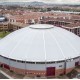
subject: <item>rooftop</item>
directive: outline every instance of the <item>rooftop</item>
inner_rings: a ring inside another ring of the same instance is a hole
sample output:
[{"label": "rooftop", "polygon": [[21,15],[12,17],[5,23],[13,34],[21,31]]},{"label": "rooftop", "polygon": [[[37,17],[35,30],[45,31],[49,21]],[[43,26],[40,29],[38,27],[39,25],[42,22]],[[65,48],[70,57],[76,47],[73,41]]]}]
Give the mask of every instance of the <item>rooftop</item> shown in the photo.
[{"label": "rooftop", "polygon": [[55,27],[53,25],[43,24],[37,24],[29,26],[30,28],[37,29],[50,29]]},{"label": "rooftop", "polygon": [[[11,58],[12,59],[21,60],[25,61],[24,60],[28,61],[37,62],[52,61],[56,61],[68,59],[78,57],[80,54],[80,38],[74,34],[64,29],[58,27],[52,26],[54,25],[41,24],[37,24],[35,25],[31,25],[28,27],[23,28],[13,32],[4,38],[0,40],[0,55],[2,55],[2,56]],[[31,29],[33,28],[38,28],[36,29]],[[39,30],[42,29],[44,30]]]}]

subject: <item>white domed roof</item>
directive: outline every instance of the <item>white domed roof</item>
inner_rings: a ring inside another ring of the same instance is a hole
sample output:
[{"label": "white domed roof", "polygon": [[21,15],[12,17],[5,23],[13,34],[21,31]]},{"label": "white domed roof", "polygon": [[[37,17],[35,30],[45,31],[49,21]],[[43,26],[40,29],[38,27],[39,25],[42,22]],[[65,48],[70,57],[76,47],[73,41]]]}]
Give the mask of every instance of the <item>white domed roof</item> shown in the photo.
[{"label": "white domed roof", "polygon": [[34,25],[29,26],[30,28],[37,29],[48,29],[53,28],[53,25],[48,25],[48,26],[44,24],[36,24],[36,26]]},{"label": "white domed roof", "polygon": [[[16,31],[10,34],[4,38],[0,40],[0,55],[14,59],[19,60],[33,61],[37,62],[40,61],[38,62],[49,61],[55,61],[67,59],[76,57],[80,56],[80,38],[74,34],[64,29],[58,27],[52,26],[54,25],[41,24],[37,24],[35,25],[31,25],[28,27],[26,27],[22,29]],[[35,29],[36,28],[38,29]]]}]

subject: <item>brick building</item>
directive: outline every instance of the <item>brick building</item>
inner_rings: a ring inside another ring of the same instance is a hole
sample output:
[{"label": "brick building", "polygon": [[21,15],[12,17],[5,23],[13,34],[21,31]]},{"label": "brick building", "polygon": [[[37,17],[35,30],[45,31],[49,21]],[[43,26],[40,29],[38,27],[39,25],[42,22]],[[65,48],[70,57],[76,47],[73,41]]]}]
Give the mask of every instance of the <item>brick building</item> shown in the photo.
[{"label": "brick building", "polygon": [[80,24],[80,15],[79,14],[65,13],[60,13],[46,12],[39,12],[25,11],[14,11],[12,16],[11,10],[8,14],[5,14],[6,18],[7,16],[8,21],[7,25],[6,23],[1,23],[0,25],[2,25],[4,26],[1,26],[1,30],[8,30],[13,31],[24,27],[28,25],[39,23],[40,24],[50,24],[55,25],[55,26],[64,28],[74,33],[79,36],[80,36],[80,32],[79,34],[80,30],[80,26],[79,28]]}]

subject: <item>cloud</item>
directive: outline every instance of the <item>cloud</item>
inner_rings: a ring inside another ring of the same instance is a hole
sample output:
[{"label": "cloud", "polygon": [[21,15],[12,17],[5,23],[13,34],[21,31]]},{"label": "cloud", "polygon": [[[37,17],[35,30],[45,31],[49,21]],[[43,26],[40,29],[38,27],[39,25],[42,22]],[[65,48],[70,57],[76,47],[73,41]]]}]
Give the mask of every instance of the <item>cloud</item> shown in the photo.
[{"label": "cloud", "polygon": [[46,2],[57,3],[80,3],[80,0],[42,0]]},{"label": "cloud", "polygon": [[80,0],[0,0],[0,2],[29,2],[36,1],[48,3],[75,3],[73,4],[77,3],[80,3]]}]

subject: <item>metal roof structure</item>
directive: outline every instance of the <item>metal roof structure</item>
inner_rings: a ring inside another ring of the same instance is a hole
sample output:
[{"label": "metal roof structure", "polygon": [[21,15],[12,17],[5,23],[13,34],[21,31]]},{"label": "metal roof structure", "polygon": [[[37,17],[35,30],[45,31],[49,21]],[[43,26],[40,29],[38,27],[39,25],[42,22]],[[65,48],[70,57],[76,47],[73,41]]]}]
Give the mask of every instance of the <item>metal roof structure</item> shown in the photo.
[{"label": "metal roof structure", "polygon": [[36,25],[31,25],[28,27],[23,28],[15,31],[10,34],[4,38],[0,40],[0,55],[13,59],[27,61],[39,62],[50,61],[56,61],[68,59],[73,58],[80,56],[80,38],[74,34],[66,30],[52,25],[44,24],[34,24]]}]

